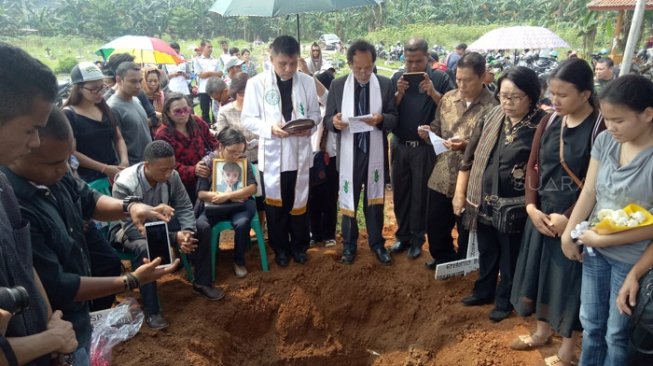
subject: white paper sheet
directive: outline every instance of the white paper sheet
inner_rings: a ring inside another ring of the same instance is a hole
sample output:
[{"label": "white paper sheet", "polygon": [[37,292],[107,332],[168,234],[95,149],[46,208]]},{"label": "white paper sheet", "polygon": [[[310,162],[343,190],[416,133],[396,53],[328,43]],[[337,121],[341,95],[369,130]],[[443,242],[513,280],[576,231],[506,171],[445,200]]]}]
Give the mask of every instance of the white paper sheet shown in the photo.
[{"label": "white paper sheet", "polygon": [[358,133],[372,131],[374,127],[369,125],[363,121],[363,119],[373,118],[373,114],[368,114],[368,115],[349,117],[349,127],[351,133]]},{"label": "white paper sheet", "polygon": [[433,132],[429,130],[429,137],[434,149],[436,155],[438,155],[449,150],[449,149],[444,146],[444,142],[445,140],[437,135]]}]

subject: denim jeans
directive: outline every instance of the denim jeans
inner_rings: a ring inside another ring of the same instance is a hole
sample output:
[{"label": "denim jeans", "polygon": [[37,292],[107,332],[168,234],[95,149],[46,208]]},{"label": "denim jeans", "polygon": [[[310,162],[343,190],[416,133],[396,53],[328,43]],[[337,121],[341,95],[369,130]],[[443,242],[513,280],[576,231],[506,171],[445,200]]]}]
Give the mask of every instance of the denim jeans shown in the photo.
[{"label": "denim jeans", "polygon": [[632,264],[623,263],[604,256],[594,250],[595,256],[590,256],[585,249],[583,264],[581,295],[580,320],[583,327],[582,350],[580,362],[580,366],[618,366],[627,365],[628,350],[629,342],[628,328],[629,316],[620,314],[616,304],[616,298],[626,276],[632,267]]}]

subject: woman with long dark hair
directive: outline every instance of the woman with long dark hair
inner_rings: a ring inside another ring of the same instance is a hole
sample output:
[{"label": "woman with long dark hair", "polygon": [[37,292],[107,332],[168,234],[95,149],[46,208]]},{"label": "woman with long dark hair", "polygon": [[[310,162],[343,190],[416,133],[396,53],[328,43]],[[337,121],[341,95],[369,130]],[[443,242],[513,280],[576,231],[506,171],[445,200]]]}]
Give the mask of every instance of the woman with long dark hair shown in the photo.
[{"label": "woman with long dark hair", "polygon": [[179,93],[170,93],[163,106],[162,113],[162,124],[156,132],[154,139],[166,141],[171,144],[175,151],[176,168],[193,203],[196,197],[196,183],[198,177],[207,178],[209,173],[209,168],[200,161],[206,154],[214,149],[217,143],[209,128],[208,124],[199,117],[193,114],[191,105],[186,97]]},{"label": "woman with long dark hair", "polygon": [[107,177],[112,181],[118,172],[129,165],[126,145],[116,121],[110,108],[103,98],[103,94],[106,89],[103,82],[104,76],[98,67],[89,62],[82,62],[74,67],[71,72],[71,78],[73,85],[69,98],[64,104],[63,110],[71,124],[76,142],[76,149],[73,154],[79,162],[78,175],[84,180],[88,182]]},{"label": "woman with long dark hair", "polygon": [[511,343],[511,348],[518,350],[530,350],[549,343],[554,331],[564,338],[557,354],[546,361],[551,364],[570,365],[576,358],[575,345],[582,328],[579,317],[582,268],[579,252],[575,258],[567,258],[563,252],[560,238],[568,228],[569,217],[580,193],[589,166],[593,140],[600,130],[604,128],[603,119],[594,99],[592,70],[584,60],[572,59],[562,63],[553,72],[549,80],[549,89],[555,112],[540,123],[535,136],[526,172],[526,206],[528,217],[517,264],[511,297],[511,302],[520,316],[534,315],[537,320],[537,328],[533,334],[520,336]]}]

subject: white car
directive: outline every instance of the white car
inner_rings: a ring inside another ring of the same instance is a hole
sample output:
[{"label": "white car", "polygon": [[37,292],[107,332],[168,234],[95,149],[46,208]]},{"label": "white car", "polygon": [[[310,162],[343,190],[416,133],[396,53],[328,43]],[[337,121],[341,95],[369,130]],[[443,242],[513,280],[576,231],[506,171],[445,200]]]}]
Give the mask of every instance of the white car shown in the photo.
[{"label": "white car", "polygon": [[336,44],[340,43],[341,41],[339,37],[337,35],[333,34],[322,34],[319,39],[318,43],[319,43],[320,47],[326,50],[335,50],[336,48]]}]

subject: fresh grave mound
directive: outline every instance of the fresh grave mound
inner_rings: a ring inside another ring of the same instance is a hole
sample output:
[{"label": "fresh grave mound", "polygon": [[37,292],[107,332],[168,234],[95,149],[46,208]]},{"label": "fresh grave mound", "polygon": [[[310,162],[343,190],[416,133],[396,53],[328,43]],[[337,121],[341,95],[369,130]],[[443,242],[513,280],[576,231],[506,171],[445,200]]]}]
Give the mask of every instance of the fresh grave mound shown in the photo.
[{"label": "fresh grave mound", "polygon": [[471,291],[476,275],[439,281],[434,280],[433,273],[422,267],[428,254],[413,262],[403,254],[393,256],[393,266],[381,266],[366,246],[360,246],[356,262],[350,266],[337,263],[341,249],[340,243],[337,249],[318,247],[309,249],[309,262],[303,266],[293,262],[286,268],[279,268],[270,257],[271,270],[268,274],[261,271],[258,251],[255,247],[247,254],[247,263],[250,274],[244,279],[236,279],[232,270],[232,250],[222,250],[218,262],[217,283],[228,295],[219,302],[209,302],[193,294],[181,271],[166,277],[159,284],[161,303],[170,327],[161,331],[152,331],[144,325],[138,336],[114,349],[115,365],[364,365],[533,365],[554,354],[559,344],[559,339],[552,345],[539,351],[515,352],[506,347],[512,338],[533,328],[535,322],[514,316],[498,324],[491,323],[487,317],[492,305],[470,308],[462,306],[458,300]]}]

